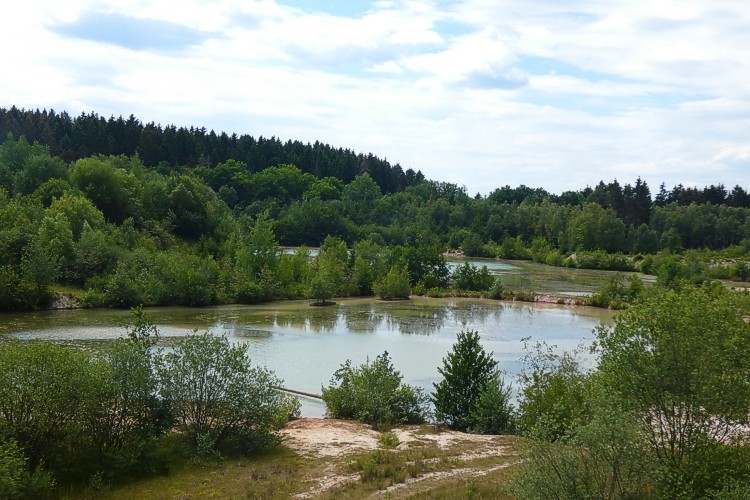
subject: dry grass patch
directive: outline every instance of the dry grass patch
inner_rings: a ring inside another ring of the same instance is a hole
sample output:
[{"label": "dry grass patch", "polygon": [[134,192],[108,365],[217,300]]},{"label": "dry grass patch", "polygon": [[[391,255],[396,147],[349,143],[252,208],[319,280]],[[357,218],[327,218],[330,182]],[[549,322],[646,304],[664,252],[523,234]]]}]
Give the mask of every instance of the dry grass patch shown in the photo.
[{"label": "dry grass patch", "polygon": [[168,476],[154,478],[83,498],[169,499],[236,498],[419,498],[490,498],[510,498],[505,489],[510,471],[517,461],[516,450],[518,438],[511,436],[482,436],[440,430],[432,426],[413,426],[391,429],[392,436],[374,431],[370,426],[350,421],[311,419],[300,419],[291,423],[283,430],[284,444],[273,452],[242,460],[227,460],[218,464],[195,465],[188,462],[175,466]]}]

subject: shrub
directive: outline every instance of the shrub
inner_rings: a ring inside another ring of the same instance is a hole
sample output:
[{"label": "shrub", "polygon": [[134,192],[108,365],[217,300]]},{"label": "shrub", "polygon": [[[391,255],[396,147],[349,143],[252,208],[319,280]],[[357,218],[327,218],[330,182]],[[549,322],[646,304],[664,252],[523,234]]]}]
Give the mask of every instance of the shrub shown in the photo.
[{"label": "shrub", "polygon": [[0,435],[14,440],[23,451],[31,471],[44,463],[57,478],[67,476],[70,469],[79,469],[81,461],[85,459],[89,440],[85,430],[88,419],[97,403],[100,390],[96,374],[98,369],[87,354],[47,343],[28,343],[14,342],[0,346]]},{"label": "shrub", "polygon": [[489,291],[489,297],[497,300],[502,299],[505,289],[504,284],[501,277],[497,276],[495,279]]},{"label": "shrub", "polygon": [[387,351],[372,361],[353,368],[349,359],[334,373],[329,386],[322,388],[322,396],[327,406],[328,415],[335,418],[354,419],[382,428],[394,425],[423,423],[428,416],[427,399],[421,389],[403,383],[401,373],[394,369]]},{"label": "shrub", "polygon": [[484,291],[489,289],[492,285],[494,281],[486,266],[479,268],[468,262],[458,265],[452,274],[451,278],[454,288],[458,290],[465,290]]},{"label": "shrub", "polygon": [[542,438],[549,441],[554,441],[562,437],[579,422],[585,410],[587,375],[582,371],[575,353],[555,354],[546,344],[536,344],[535,352],[527,354],[524,361],[525,367],[519,377],[521,388],[518,423],[520,432]]},{"label": "shrub", "polygon": [[378,441],[380,446],[384,448],[393,448],[397,447],[400,443],[398,436],[391,432],[383,432],[379,437]]},{"label": "shrub", "polygon": [[377,296],[384,300],[393,299],[400,299],[409,298],[410,290],[408,271],[404,268],[393,267],[385,276],[374,284],[374,291]]},{"label": "shrub", "polygon": [[511,403],[511,387],[505,384],[497,373],[480,391],[478,400],[470,412],[471,423],[470,431],[481,434],[507,434],[515,431],[514,416],[514,409]]},{"label": "shrub", "polygon": [[644,289],[643,281],[636,275],[629,276],[626,285],[625,280],[622,274],[618,273],[605,283],[599,291],[591,296],[590,304],[594,306],[615,309],[621,309],[625,308],[627,304],[639,298]]},{"label": "shrub", "polygon": [[[246,344],[230,344],[226,337],[202,333],[188,336],[171,352],[162,356],[158,361],[161,395],[171,403],[178,428],[188,435],[192,443],[197,444],[200,436],[210,436],[215,448],[225,443],[241,446],[247,451],[278,443],[278,437],[274,432],[288,420],[289,396],[273,389],[282,383],[271,371],[264,368],[251,366]],[[202,437],[202,447],[206,446],[206,438]]]},{"label": "shrub", "polygon": [[525,463],[511,481],[511,491],[520,498],[545,500],[549,498],[576,500],[582,498],[656,498],[654,484],[651,476],[653,464],[647,452],[646,437],[636,424],[631,414],[625,410],[611,408],[595,413],[591,421],[584,423],[564,439],[551,443],[544,440],[530,440],[523,452]]}]

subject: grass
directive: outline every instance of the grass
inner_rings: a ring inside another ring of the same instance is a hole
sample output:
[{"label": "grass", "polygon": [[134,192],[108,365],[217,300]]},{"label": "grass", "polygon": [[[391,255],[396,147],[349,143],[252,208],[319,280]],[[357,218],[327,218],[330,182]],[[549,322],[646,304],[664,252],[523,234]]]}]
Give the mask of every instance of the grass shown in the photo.
[{"label": "grass", "polygon": [[169,474],[165,476],[151,478],[105,491],[84,492],[77,498],[148,499],[160,499],[247,498],[253,499],[286,498],[293,494],[317,470],[314,465],[287,448],[279,447],[273,451],[250,458],[225,460],[219,463],[195,463],[185,462],[174,466]]},{"label": "grass", "polygon": [[[283,445],[271,451],[248,458],[198,463],[181,453],[176,445],[169,452],[170,473],[126,485],[87,490],[76,494],[69,491],[68,498],[93,499],[166,499],[241,498],[258,499],[289,498],[301,493],[312,493],[311,498],[361,498],[376,494],[389,498],[491,498],[508,499],[507,484],[517,458],[513,453],[518,443],[518,437],[496,437],[494,443],[512,452],[471,459],[471,454],[487,444],[469,440],[456,440],[447,448],[441,448],[434,440],[428,439],[399,443],[399,450],[381,446],[368,452],[339,456],[305,457]],[[435,430],[431,425],[414,430],[414,436],[433,436]],[[328,480],[327,488],[321,485]],[[383,439],[393,444],[391,438]]]}]

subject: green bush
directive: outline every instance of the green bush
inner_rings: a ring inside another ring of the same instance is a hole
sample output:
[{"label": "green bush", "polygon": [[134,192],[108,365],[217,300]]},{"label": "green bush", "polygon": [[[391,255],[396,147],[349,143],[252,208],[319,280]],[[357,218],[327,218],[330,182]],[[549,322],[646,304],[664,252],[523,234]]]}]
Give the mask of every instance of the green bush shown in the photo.
[{"label": "green bush", "polygon": [[511,482],[511,491],[519,498],[545,500],[551,498],[575,500],[582,498],[612,499],[619,498],[657,498],[656,489],[652,478],[653,464],[647,451],[647,439],[631,414],[622,409],[609,408],[595,413],[590,421],[584,422],[564,438],[553,443],[543,440],[530,439],[522,453],[525,463],[518,470]]},{"label": "green bush", "polygon": [[91,360],[88,354],[46,343],[11,342],[0,346],[0,436],[14,440],[27,458],[30,470],[35,470],[43,463],[57,479],[70,476],[71,471],[81,470],[81,464],[87,462],[90,439],[87,432],[88,423],[97,406],[100,393],[98,365]]},{"label": "green bush", "polygon": [[294,406],[289,403],[290,396],[273,389],[283,384],[272,372],[264,368],[251,366],[247,344],[230,344],[226,337],[203,333],[188,336],[170,352],[166,353],[157,360],[161,396],[170,402],[177,427],[187,435],[193,444],[197,444],[200,436],[210,436],[215,447],[226,444],[250,451],[279,443],[279,438],[275,432],[287,422],[289,410]]},{"label": "green bush", "polygon": [[409,298],[410,290],[408,271],[404,268],[393,267],[382,279],[376,281],[373,288],[376,295],[384,300],[393,299],[400,299]]},{"label": "green bush", "polygon": [[614,309],[623,309],[630,303],[638,299],[643,292],[644,288],[642,280],[636,275],[629,276],[626,283],[623,275],[618,273],[606,282],[599,291],[591,296],[590,303],[592,306],[609,308]]},{"label": "green bush", "polygon": [[480,391],[478,400],[470,411],[471,424],[470,431],[481,434],[509,434],[515,431],[514,409],[510,401],[512,389],[496,374]]},{"label": "green bush", "polygon": [[491,287],[494,281],[486,266],[478,267],[468,262],[464,262],[456,267],[451,276],[451,280],[454,288],[458,290],[475,291],[486,291]]},{"label": "green bush", "polygon": [[518,423],[519,429],[522,433],[542,438],[548,441],[554,441],[562,437],[581,420],[586,410],[585,404],[587,395],[587,375],[582,371],[575,353],[556,354],[547,345],[538,343],[535,347],[535,351],[527,354],[524,361],[525,366],[519,377],[521,388]]},{"label": "green bush", "polygon": [[502,299],[505,289],[504,284],[501,277],[497,276],[489,290],[489,297],[497,300]]},{"label": "green bush", "polygon": [[428,413],[427,399],[422,390],[403,383],[401,373],[394,369],[387,351],[376,357],[374,361],[353,368],[348,359],[334,374],[328,387],[322,387],[322,396],[327,406],[327,414],[333,418],[354,419],[382,428],[402,424],[413,424],[422,423],[427,419]]}]

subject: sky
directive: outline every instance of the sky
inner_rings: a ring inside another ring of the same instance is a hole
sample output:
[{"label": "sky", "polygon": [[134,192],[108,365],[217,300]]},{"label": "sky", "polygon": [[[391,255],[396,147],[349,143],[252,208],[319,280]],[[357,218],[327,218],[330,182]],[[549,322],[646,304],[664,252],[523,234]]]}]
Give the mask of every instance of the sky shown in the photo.
[{"label": "sky", "polygon": [[377,156],[424,173],[427,178],[465,186],[469,194],[487,194],[504,185],[541,187],[555,193],[596,185],[601,180],[633,184],[639,176],[657,193],[660,184],[704,187],[711,184],[750,186],[750,8],[745,0],[575,0],[454,0],[375,1],[255,0],[29,0],[4,4],[2,11],[3,70],[0,74],[0,107],[65,110],[72,115],[93,111],[105,117],[134,115],[143,122],[199,127],[232,133],[323,143]]}]

